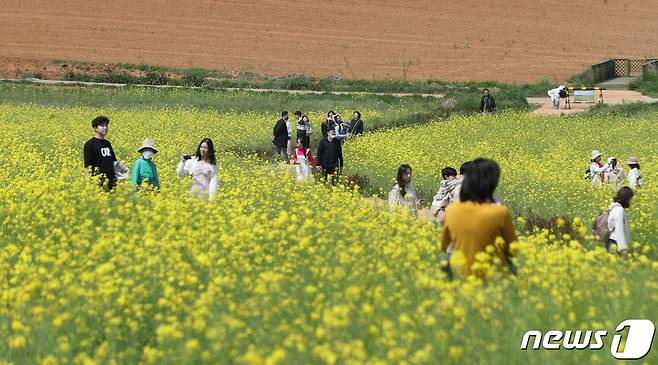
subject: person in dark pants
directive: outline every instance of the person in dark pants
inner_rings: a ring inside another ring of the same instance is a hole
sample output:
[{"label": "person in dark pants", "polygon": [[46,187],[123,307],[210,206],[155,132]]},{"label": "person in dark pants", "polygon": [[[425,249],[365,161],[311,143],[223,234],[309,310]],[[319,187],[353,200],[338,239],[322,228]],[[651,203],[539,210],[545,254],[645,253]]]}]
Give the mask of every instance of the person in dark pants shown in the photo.
[{"label": "person in dark pants", "polygon": [[481,99],[480,108],[480,112],[486,112],[491,113],[495,112],[496,105],[495,100],[492,95],[491,97],[489,88],[485,88],[483,92],[483,95]]},{"label": "person in dark pants", "polygon": [[327,138],[322,139],[319,144],[317,152],[317,166],[322,169],[324,181],[327,182],[327,175],[332,175],[332,184],[335,184],[337,175],[340,175],[344,163],[341,144],[339,140],[335,138],[336,136],[335,130],[327,130]]},{"label": "person in dark pants", "polygon": [[288,112],[284,110],[281,114],[281,118],[276,123],[273,130],[273,139],[272,141],[275,146],[275,154],[274,159],[276,160],[282,155],[287,164],[289,162],[289,158],[287,152],[287,147],[288,141],[290,137],[288,133],[286,122],[288,121]]},{"label": "person in dark pants", "polygon": [[95,176],[99,177],[99,183],[106,191],[110,191],[116,186],[115,163],[117,159],[110,142],[104,138],[108,132],[109,119],[104,116],[98,116],[92,120],[92,127],[95,133],[94,137],[87,141],[84,146],[84,165],[88,176]]},{"label": "person in dark pants", "polygon": [[303,144],[306,139],[306,125],[303,118],[302,113],[301,111],[296,111],[294,114],[296,122],[297,120],[296,131],[296,141],[302,140]]},{"label": "person in dark pants", "polygon": [[361,119],[361,114],[359,111],[355,111],[353,115],[353,119],[350,123],[350,134],[354,136],[357,136],[362,134],[364,129],[363,121]]}]

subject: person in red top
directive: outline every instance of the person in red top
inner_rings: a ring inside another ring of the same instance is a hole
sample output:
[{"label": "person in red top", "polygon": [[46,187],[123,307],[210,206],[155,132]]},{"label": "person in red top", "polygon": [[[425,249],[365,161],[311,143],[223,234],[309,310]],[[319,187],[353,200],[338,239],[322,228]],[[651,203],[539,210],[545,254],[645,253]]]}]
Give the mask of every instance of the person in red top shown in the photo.
[{"label": "person in red top", "polygon": [[312,170],[316,167],[317,163],[310,149],[304,147],[303,141],[300,139],[298,142],[297,147],[293,153],[293,161],[296,166],[297,177],[299,181],[305,181],[309,180],[312,176]]}]

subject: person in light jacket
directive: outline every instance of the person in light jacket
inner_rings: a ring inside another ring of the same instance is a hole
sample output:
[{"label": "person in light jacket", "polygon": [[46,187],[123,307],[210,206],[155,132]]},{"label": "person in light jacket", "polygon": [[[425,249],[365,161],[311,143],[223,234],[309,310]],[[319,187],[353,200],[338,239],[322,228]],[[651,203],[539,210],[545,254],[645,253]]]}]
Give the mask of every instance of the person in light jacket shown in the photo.
[{"label": "person in light jacket", "polygon": [[551,89],[547,91],[548,96],[551,98],[553,109],[557,110],[559,109],[560,97],[560,92],[566,90],[566,86],[562,85],[557,88]]},{"label": "person in light jacket", "polygon": [[188,176],[192,176],[192,183],[190,187],[190,195],[197,197],[206,198],[210,200],[216,196],[218,191],[218,169],[213,142],[210,138],[204,138],[200,143],[197,149],[195,156],[186,155],[182,155],[181,160],[178,165],[176,171],[179,176],[183,177]]},{"label": "person in light jacket", "polygon": [[388,201],[390,209],[393,209],[398,206],[401,206],[407,209],[414,215],[416,215],[418,209],[422,208],[422,200],[418,199],[415,189],[412,183],[412,168],[408,165],[404,164],[399,167],[397,174],[397,183],[392,188],[388,197]]},{"label": "person in light jacket", "polygon": [[630,156],[628,160],[629,171],[627,179],[629,184],[631,188],[636,189],[642,186],[642,178],[640,172],[640,166],[638,158],[634,156]]},{"label": "person in light jacket", "polygon": [[630,207],[632,198],[634,194],[632,189],[628,187],[622,187],[617,193],[608,209],[608,227],[610,234],[609,240],[606,244],[607,251],[610,252],[613,245],[615,245],[618,253],[628,250],[630,242],[630,225],[625,211]]},{"label": "person in light jacket", "polygon": [[603,183],[605,173],[609,171],[610,167],[601,163],[602,154],[598,150],[594,150],[591,154],[591,162],[589,168],[590,175],[591,177],[591,181],[592,185],[599,185]]}]

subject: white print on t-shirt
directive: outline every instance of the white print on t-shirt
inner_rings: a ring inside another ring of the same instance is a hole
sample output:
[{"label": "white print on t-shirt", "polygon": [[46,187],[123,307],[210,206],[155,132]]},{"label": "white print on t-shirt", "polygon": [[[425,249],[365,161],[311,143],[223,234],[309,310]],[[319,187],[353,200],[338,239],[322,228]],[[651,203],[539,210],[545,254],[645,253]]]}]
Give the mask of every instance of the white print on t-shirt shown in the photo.
[{"label": "white print on t-shirt", "polygon": [[100,148],[101,156],[105,157],[109,157],[111,156],[111,152],[110,148]]}]

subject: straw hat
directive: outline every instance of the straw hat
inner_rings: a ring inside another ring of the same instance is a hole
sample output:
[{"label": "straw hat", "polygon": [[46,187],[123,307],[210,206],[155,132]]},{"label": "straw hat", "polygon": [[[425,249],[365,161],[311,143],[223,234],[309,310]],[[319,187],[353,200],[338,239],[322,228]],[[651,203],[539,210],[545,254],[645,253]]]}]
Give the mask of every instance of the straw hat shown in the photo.
[{"label": "straw hat", "polygon": [[630,158],[629,156],[628,163],[629,165],[638,164],[639,164],[639,161],[637,157],[633,156],[631,156]]},{"label": "straw hat", "polygon": [[597,150],[593,150],[591,154],[591,160],[595,160],[598,156],[599,157],[603,155]]},{"label": "straw hat", "polygon": [[158,152],[154,145],[154,141],[152,139],[148,138],[146,139],[145,139],[142,145],[137,151],[141,153],[144,149],[148,148],[151,149],[156,153]]}]

